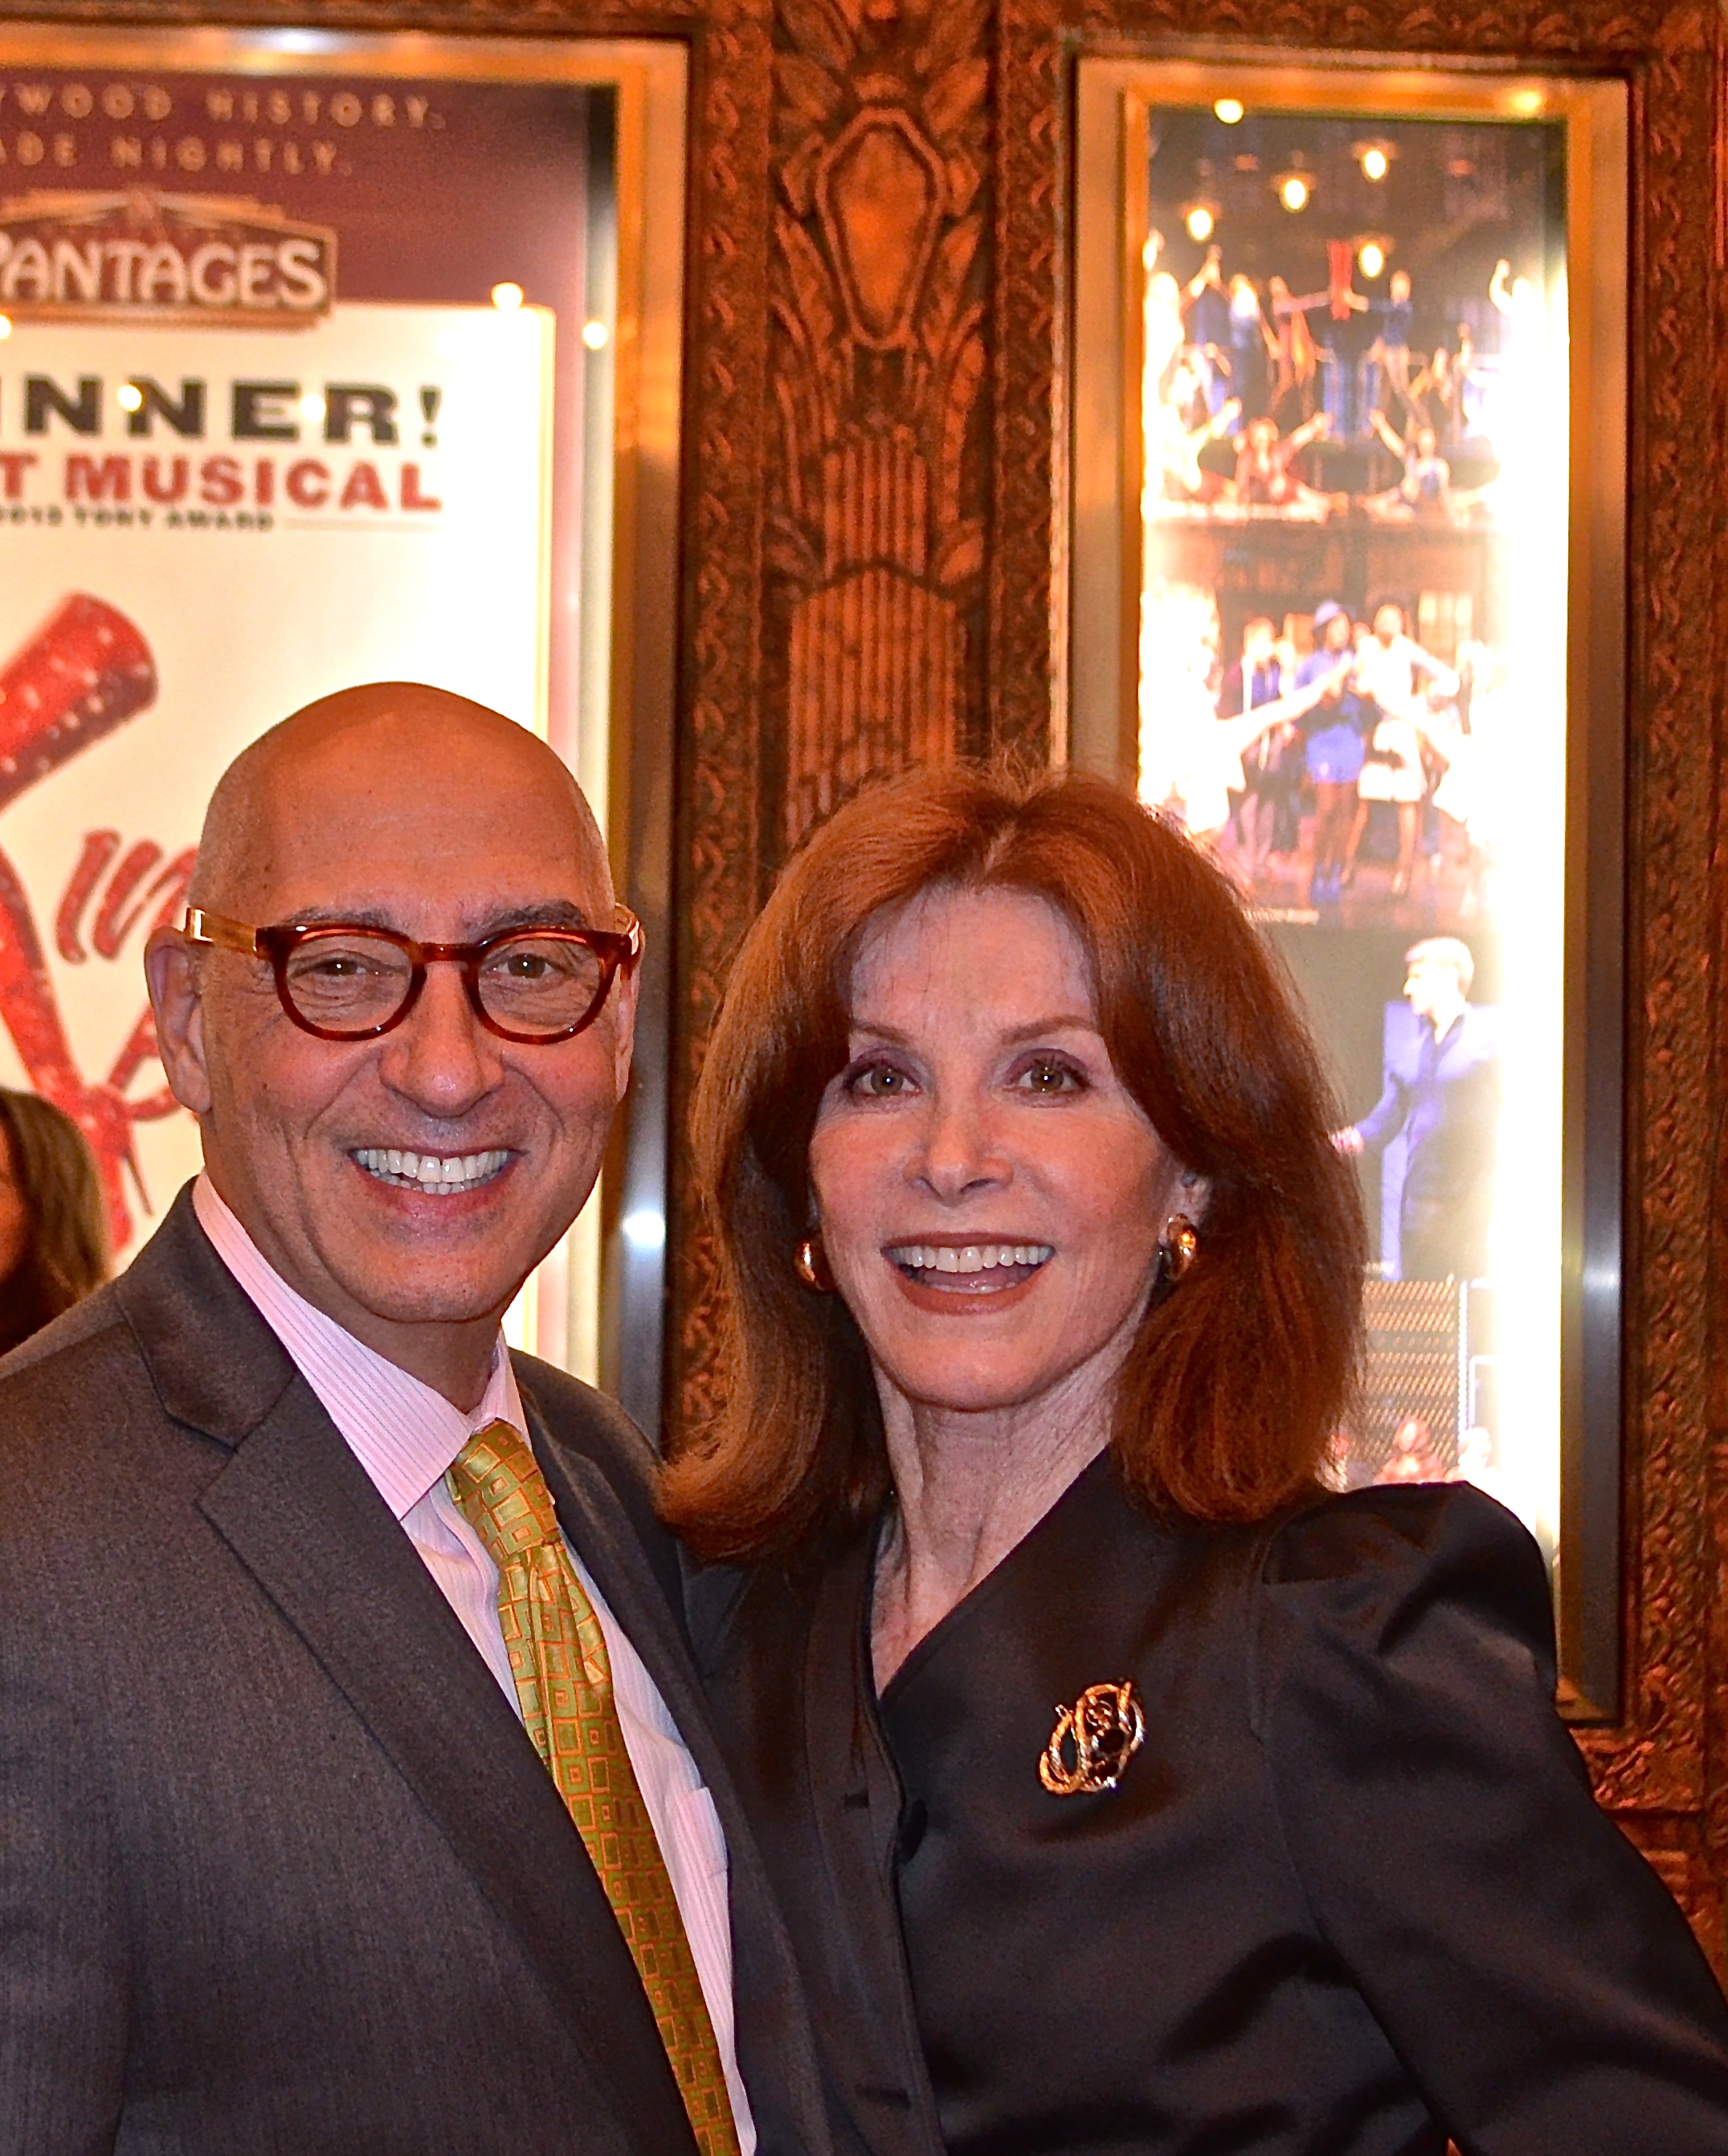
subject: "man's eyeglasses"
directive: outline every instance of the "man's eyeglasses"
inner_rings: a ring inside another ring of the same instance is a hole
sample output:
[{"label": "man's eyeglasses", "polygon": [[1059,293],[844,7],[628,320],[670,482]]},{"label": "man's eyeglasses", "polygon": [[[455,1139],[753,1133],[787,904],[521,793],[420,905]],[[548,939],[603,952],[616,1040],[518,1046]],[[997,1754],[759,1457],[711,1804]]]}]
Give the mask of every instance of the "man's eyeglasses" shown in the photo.
[{"label": "man's eyeglasses", "polygon": [[182,933],[187,941],[269,960],[284,1012],[300,1029],[324,1040],[352,1042],[383,1034],[406,1019],[424,988],[428,965],[447,961],[460,966],[469,1001],[480,1023],[496,1035],[515,1043],[550,1044],[579,1034],[596,1019],[620,969],[628,972],[638,960],[644,942],[640,922],[620,906],[621,930],[529,927],[507,929],[474,943],[423,943],[387,928],[338,922],[289,923],[255,929],[196,907],[187,909]]}]

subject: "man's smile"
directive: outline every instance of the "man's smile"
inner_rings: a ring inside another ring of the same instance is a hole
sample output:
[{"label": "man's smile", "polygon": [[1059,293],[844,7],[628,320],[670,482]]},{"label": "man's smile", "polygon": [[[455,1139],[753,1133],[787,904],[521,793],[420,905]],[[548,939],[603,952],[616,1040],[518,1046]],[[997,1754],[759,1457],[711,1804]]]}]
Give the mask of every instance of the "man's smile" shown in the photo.
[{"label": "man's smile", "polygon": [[365,1173],[388,1185],[433,1195],[451,1195],[474,1189],[500,1174],[513,1156],[509,1148],[496,1148],[454,1156],[381,1147],[355,1148],[351,1156]]}]

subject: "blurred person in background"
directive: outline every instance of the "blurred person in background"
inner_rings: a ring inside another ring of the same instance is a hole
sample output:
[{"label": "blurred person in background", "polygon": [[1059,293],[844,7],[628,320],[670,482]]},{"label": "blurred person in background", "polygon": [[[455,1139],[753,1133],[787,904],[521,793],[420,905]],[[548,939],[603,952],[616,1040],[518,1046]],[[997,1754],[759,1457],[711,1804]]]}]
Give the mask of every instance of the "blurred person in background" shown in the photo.
[{"label": "blurred person in background", "polygon": [[87,1142],[70,1117],[36,1094],[0,1089],[0,1354],[19,1344],[102,1283],[110,1269],[107,1234],[99,1171]]}]

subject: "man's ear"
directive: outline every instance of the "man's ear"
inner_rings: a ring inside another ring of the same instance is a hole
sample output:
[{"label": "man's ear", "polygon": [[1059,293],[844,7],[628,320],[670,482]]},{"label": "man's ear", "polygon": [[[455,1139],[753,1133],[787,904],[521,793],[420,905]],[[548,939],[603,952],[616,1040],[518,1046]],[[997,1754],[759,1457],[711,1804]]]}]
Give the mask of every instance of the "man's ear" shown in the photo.
[{"label": "man's ear", "polygon": [[204,1050],[203,1019],[198,958],[178,930],[166,927],[155,929],[146,942],[144,963],[162,1060],[175,1098],[196,1116],[208,1114],[213,1101]]},{"label": "man's ear", "polygon": [[614,1065],[615,1099],[622,1103],[628,1087],[630,1073],[640,979],[640,965],[619,970],[612,993],[614,1002]]}]

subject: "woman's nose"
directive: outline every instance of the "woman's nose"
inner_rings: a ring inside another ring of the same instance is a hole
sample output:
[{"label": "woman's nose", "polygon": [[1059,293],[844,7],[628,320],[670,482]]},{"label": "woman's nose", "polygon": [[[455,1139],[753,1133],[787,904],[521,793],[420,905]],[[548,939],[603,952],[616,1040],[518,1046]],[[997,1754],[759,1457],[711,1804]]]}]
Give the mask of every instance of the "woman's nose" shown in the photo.
[{"label": "woman's nose", "polygon": [[937,1095],[929,1103],[912,1165],[914,1175],[945,1201],[959,1197],[971,1188],[1008,1179],[1008,1164],[992,1116],[985,1104],[970,1097],[958,1098]]}]

